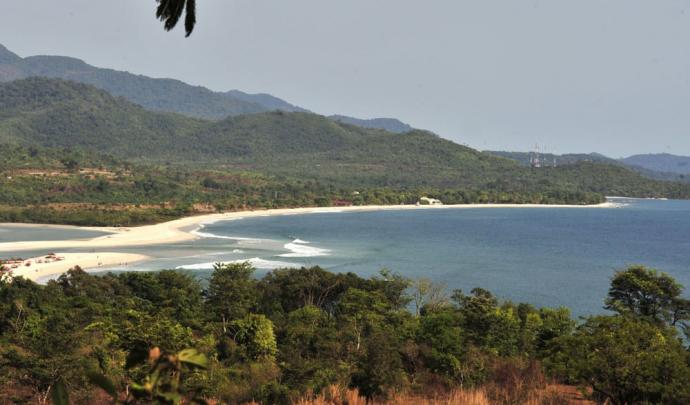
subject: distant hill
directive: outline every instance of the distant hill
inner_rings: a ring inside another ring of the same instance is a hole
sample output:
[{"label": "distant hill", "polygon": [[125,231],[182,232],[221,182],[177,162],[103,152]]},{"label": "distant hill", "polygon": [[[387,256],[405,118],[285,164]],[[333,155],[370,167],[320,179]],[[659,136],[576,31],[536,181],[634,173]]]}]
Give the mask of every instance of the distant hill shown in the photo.
[{"label": "distant hill", "polygon": [[309,112],[308,110],[294,105],[272,95],[263,93],[255,94],[250,94],[237,90],[232,90],[225,93],[228,96],[232,98],[259,105],[270,111],[301,112]]},{"label": "distant hill", "polygon": [[175,112],[194,117],[217,119],[232,115],[262,112],[270,110],[260,105],[238,99],[197,86],[192,86],[177,80],[169,79],[157,79],[114,70],[94,67],[78,59],[59,56],[33,56],[0,64],[0,82],[32,77],[58,78],[88,84],[107,91],[113,95],[123,97],[150,110],[159,111]]},{"label": "distant hill", "polygon": [[380,129],[395,133],[404,133],[414,130],[411,126],[402,122],[397,119],[391,118],[360,119],[357,118],[339,115],[332,115],[327,118],[340,122],[365,128]]},{"label": "distant hill", "polygon": [[[636,164],[631,158],[617,160],[598,153],[580,154],[566,154],[560,155],[545,153],[541,153],[540,158],[541,162],[546,166],[575,164],[581,162],[591,162],[602,163],[624,167],[631,169],[651,179],[667,181],[676,181],[690,183],[690,176],[686,176],[682,172],[667,170],[652,169],[650,165],[644,166],[640,164]],[[487,151],[487,153],[517,161],[524,166],[529,166],[531,153],[526,152]],[[655,155],[639,155],[642,156],[657,156]],[[658,167],[663,167],[659,164]]]},{"label": "distant hill", "polygon": [[21,58],[17,55],[13,53],[6,48],[0,44],[0,82],[18,79],[24,77],[23,71],[19,68],[15,66],[16,63],[21,61]]},{"label": "distant hill", "polygon": [[681,156],[663,153],[664,154],[648,154],[634,155],[620,160],[629,165],[637,166],[656,171],[674,173],[687,175],[690,174],[690,156]]},{"label": "distant hill", "polygon": [[[119,96],[153,111],[180,113],[191,117],[218,120],[231,116],[267,112],[276,110],[290,112],[309,112],[308,110],[269,94],[250,94],[237,90],[232,90],[224,93],[212,91],[204,87],[190,85],[178,80],[156,78],[92,66],[79,59],[61,56],[34,56],[22,58],[0,45],[0,83],[31,77],[41,77],[63,79],[92,85],[106,91],[112,95]],[[395,132],[405,132],[412,129],[397,120],[389,119],[362,120],[342,116],[344,122],[367,128],[380,128]]]},{"label": "distant hill", "polygon": [[429,132],[414,130],[402,136],[387,131],[362,128],[340,123],[319,115],[308,113],[271,112],[231,117],[218,121],[195,119],[172,113],[152,112],[92,86],[54,79],[33,78],[0,84],[0,144],[77,149],[107,154],[134,162],[250,171],[349,186],[429,187],[460,188],[470,190],[558,196],[558,201],[582,201],[582,193],[598,193],[647,197],[667,197],[690,198],[690,186],[647,179],[622,166],[583,162],[554,169],[530,170],[513,161],[477,151],[441,138]]},{"label": "distant hill", "polygon": [[21,60],[21,58],[17,55],[7,49],[7,48],[0,44],[0,64],[9,64],[17,62]]}]

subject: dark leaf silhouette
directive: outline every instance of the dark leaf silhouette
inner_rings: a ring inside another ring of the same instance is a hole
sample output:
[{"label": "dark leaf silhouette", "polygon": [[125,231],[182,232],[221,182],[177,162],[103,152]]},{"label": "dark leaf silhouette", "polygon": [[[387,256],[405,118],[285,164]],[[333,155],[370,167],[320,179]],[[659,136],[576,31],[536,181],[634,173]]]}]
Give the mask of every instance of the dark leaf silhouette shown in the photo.
[{"label": "dark leaf silhouette", "polygon": [[192,32],[196,23],[196,9],[195,0],[157,0],[158,6],[156,13],[156,17],[160,20],[164,22],[164,29],[168,31],[172,30],[177,24],[184,11],[185,15],[185,26],[186,36],[188,37]]}]

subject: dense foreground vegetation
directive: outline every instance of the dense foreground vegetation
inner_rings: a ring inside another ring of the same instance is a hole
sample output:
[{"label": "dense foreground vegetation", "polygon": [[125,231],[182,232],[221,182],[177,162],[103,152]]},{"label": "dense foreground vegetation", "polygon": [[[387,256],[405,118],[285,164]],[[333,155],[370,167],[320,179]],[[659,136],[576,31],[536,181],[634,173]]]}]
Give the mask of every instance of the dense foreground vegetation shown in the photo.
[{"label": "dense foreground vegetation", "polygon": [[531,305],[501,302],[488,291],[478,288],[467,294],[456,290],[448,297],[442,287],[426,280],[409,281],[386,271],[368,280],[352,274],[334,274],[318,268],[278,269],[257,280],[249,264],[219,265],[205,286],[188,274],[171,271],[93,276],[76,269],[43,286],[21,279],[0,287],[0,402],[32,403],[70,399],[74,403],[112,403],[112,398],[129,403],[223,402],[304,403],[315,396],[341,404],[349,394],[344,389],[353,388],[364,398],[384,399],[450,397],[467,399],[469,394],[493,403],[563,403],[557,391],[548,396],[534,396],[550,380],[579,387],[593,400],[618,404],[649,403],[682,404],[690,402],[690,354],[681,334],[690,319],[690,301],[681,297],[682,287],[665,274],[637,266],[615,274],[605,306],[615,315],[590,317],[576,323],[565,308],[535,308]]}]

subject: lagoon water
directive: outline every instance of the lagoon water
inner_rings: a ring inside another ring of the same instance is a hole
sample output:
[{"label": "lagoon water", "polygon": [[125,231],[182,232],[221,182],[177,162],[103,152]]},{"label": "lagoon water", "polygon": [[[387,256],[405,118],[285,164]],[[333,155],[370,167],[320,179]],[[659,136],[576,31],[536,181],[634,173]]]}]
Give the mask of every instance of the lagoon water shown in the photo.
[{"label": "lagoon water", "polygon": [[70,239],[88,239],[105,235],[108,233],[90,229],[51,225],[39,228],[32,225],[28,226],[21,224],[3,224],[0,228],[0,243],[18,241],[40,240],[51,241]]},{"label": "lagoon water", "polygon": [[601,312],[609,281],[614,271],[631,264],[643,264],[665,271],[690,288],[690,201],[614,199],[619,208],[496,208],[324,213],[250,218],[209,224],[197,232],[200,240],[163,246],[120,250],[151,255],[156,259],[131,266],[127,270],[185,269],[202,278],[208,278],[213,263],[250,260],[257,268],[259,276],[271,269],[285,266],[316,265],[338,272],[353,272],[363,276],[372,276],[384,267],[408,277],[424,277],[447,284],[448,290],[459,289],[468,291],[477,286],[489,289],[501,298],[529,302],[538,306],[569,306],[577,316]]}]

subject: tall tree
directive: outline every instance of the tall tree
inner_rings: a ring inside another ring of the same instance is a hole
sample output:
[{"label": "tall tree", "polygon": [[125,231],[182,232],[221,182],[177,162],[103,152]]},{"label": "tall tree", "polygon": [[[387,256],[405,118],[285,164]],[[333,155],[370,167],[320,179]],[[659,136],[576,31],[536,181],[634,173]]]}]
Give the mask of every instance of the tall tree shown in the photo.
[{"label": "tall tree", "polygon": [[667,274],[641,266],[633,266],[624,271],[617,272],[612,279],[605,308],[625,315],[629,315],[659,322],[665,322],[671,325],[683,326],[689,318],[688,300],[680,297],[684,287]]},{"label": "tall tree", "polygon": [[214,265],[214,271],[209,282],[209,286],[206,293],[208,309],[213,319],[222,323],[224,333],[226,333],[230,321],[243,318],[256,303],[256,283],[252,276],[255,269],[247,262],[243,263],[227,264],[219,264]]},{"label": "tall tree", "polygon": [[419,278],[413,281],[412,286],[413,291],[412,296],[415,308],[415,313],[416,317],[419,317],[423,309],[432,311],[441,309],[449,303],[448,297],[445,291],[446,287],[444,283],[437,283],[425,278]]},{"label": "tall tree", "polygon": [[277,344],[274,331],[273,323],[266,317],[260,314],[248,314],[244,318],[233,321],[230,328],[233,340],[243,349],[244,358],[252,360],[266,359],[273,360],[277,352]]}]

